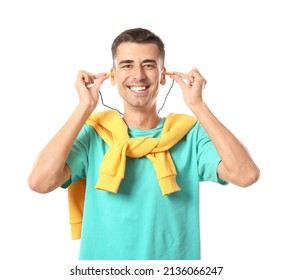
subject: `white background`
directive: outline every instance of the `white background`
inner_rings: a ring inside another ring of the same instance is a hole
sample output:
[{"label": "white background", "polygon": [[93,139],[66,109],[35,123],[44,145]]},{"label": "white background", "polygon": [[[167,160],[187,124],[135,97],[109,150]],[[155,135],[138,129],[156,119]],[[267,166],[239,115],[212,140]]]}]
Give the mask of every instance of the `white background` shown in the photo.
[{"label": "white background", "polygon": [[[1,138],[1,178],[0,213],[1,217],[0,246],[0,274],[2,279],[71,279],[68,270],[76,265],[87,266],[86,262],[78,262],[79,241],[70,241],[70,231],[68,221],[67,192],[60,189],[46,195],[35,194],[28,188],[27,179],[37,154],[66,120],[76,105],[78,100],[74,85],[78,69],[84,69],[96,73],[110,70],[112,63],[110,49],[112,41],[119,33],[128,28],[141,27],[151,29],[164,40],[166,47],[166,66],[169,71],[187,72],[196,66],[208,81],[204,95],[206,103],[216,115],[246,146],[261,170],[261,179],[253,186],[244,190],[232,185],[224,187],[209,183],[201,184],[201,212],[202,262],[121,262],[135,267],[192,266],[224,266],[224,275],[213,279],[291,279],[292,242],[291,217],[292,212],[291,195],[291,98],[292,92],[291,79],[292,51],[291,34],[291,9],[288,0],[266,1],[233,1],[229,0],[197,1],[193,0],[167,1],[91,1],[87,0],[53,1],[1,1],[0,8],[0,21],[1,41],[0,46]],[[160,114],[164,116],[173,111],[189,113],[184,104],[179,88],[175,84],[165,108]],[[108,105],[120,106],[116,91],[107,80],[101,89]],[[95,267],[115,265],[120,266],[119,262],[92,262]],[[166,94],[171,79],[161,90],[161,95]],[[182,275],[180,279],[194,279]],[[97,110],[105,109],[100,105]]]}]

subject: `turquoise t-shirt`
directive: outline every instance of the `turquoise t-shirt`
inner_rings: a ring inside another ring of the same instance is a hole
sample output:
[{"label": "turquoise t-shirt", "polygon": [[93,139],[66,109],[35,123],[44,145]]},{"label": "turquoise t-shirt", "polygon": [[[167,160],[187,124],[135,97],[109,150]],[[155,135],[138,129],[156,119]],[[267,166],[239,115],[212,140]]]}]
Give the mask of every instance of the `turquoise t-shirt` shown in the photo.
[{"label": "turquoise t-shirt", "polygon": [[[85,125],[77,138],[68,158],[67,163],[71,171],[71,179],[63,186],[65,187],[81,178],[86,178],[86,189],[80,249],[80,260],[167,260],[200,259],[199,193],[199,181],[212,181],[224,184],[217,176],[217,168],[220,158],[214,146],[202,126],[198,122],[181,141],[171,148],[170,152],[177,170],[177,182],[182,190],[168,196],[162,196],[154,168],[150,160],[145,157],[136,159],[127,157],[125,176],[120,186],[117,194],[94,189],[98,178],[98,172],[104,155],[109,147],[90,125]],[[144,136],[159,138],[165,121],[164,117],[156,128],[144,131],[137,129],[129,128],[129,135],[134,138]]]}]

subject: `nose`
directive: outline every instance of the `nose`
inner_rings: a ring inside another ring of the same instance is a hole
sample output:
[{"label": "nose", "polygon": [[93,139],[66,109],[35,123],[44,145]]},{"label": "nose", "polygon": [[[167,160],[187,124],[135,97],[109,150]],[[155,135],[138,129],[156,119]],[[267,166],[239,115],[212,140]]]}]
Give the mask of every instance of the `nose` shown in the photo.
[{"label": "nose", "polygon": [[143,68],[144,67],[135,67],[133,70],[133,79],[137,81],[144,80],[146,78],[145,71]]}]

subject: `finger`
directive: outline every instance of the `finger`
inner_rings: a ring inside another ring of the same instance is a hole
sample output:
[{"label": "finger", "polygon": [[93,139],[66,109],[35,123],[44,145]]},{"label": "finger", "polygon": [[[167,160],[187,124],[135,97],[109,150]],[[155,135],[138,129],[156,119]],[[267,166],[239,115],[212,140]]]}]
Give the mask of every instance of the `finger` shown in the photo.
[{"label": "finger", "polygon": [[109,77],[106,72],[102,73],[99,73],[94,75],[95,84],[96,83],[101,83],[105,80],[110,78]]},{"label": "finger", "polygon": [[198,72],[197,68],[193,68],[188,74],[188,76],[189,84],[192,85],[194,84],[195,80],[197,80],[200,75],[199,70]]},{"label": "finger", "polygon": [[193,68],[189,73],[189,75],[188,73],[189,77],[192,77],[196,79],[197,78],[202,80],[204,79],[203,75],[199,72],[197,68]]},{"label": "finger", "polygon": [[94,87],[97,88],[99,88],[104,81],[110,78],[109,77],[107,74],[108,73],[98,73],[100,74],[96,74],[94,75],[95,79],[95,83]]},{"label": "finger", "polygon": [[97,79],[101,77],[107,76],[107,73],[105,72],[101,73],[100,73],[93,75],[94,79]]},{"label": "finger", "polygon": [[190,72],[187,74],[179,72],[174,72],[175,75],[179,76],[183,79],[186,80],[186,84],[190,85],[192,86],[194,82],[194,78],[190,73],[192,72]]},{"label": "finger", "polygon": [[202,76],[198,69],[194,67],[190,72],[191,73],[195,75],[195,76],[199,76],[197,75]]},{"label": "finger", "polygon": [[83,77],[86,86],[88,87],[92,87],[96,85],[96,83],[99,87],[100,85],[105,79],[109,79],[108,78],[105,71],[104,73],[92,74],[88,72],[87,71],[84,75],[84,79]]},{"label": "finger", "polygon": [[84,78],[89,76],[92,75],[92,74],[84,70],[80,70],[78,74],[78,78]]},{"label": "finger", "polygon": [[205,87],[206,82],[207,82],[200,72],[199,72],[197,68],[193,68],[189,73],[189,77],[190,85],[192,85],[192,86],[196,84],[203,84]]},{"label": "finger", "polygon": [[94,83],[94,76],[90,73],[86,71],[82,70],[80,70],[78,76],[78,80],[82,81],[84,85],[85,84],[87,86]]},{"label": "finger", "polygon": [[175,74],[178,72],[174,72],[172,76],[171,76],[179,85],[182,89],[186,86],[186,84],[183,79],[182,75],[181,74],[183,73]]},{"label": "finger", "polygon": [[174,71],[173,74],[174,75],[178,76],[182,78],[187,79],[188,78],[188,74],[183,73]]},{"label": "finger", "polygon": [[93,84],[94,81],[93,80],[90,76],[84,76],[83,79],[84,84],[87,86],[89,86],[89,85]]}]

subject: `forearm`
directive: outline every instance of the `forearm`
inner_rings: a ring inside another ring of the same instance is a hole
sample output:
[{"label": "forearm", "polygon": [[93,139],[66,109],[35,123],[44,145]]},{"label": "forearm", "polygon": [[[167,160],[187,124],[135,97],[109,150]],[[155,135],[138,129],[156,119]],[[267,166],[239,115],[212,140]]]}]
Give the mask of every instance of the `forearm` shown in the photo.
[{"label": "forearm", "polygon": [[74,111],[70,117],[64,125],[49,142],[41,152],[36,160],[29,178],[29,184],[32,189],[38,192],[43,193],[50,192],[66,181],[70,175],[69,171],[65,169],[66,161],[77,136],[85,122],[90,115],[91,111],[86,108],[85,106],[79,105]]},{"label": "forearm", "polygon": [[245,187],[250,185],[257,181],[259,177],[259,170],[253,161],[248,152],[245,148],[235,136],[221,123],[209,109],[203,101],[202,94],[204,88],[206,84],[206,81],[199,71],[194,67],[187,75],[179,72],[173,72],[172,76],[180,86],[182,90],[184,99],[187,105],[196,116],[204,128],[214,144],[217,151],[221,159],[217,169],[218,176],[223,180],[230,182],[239,186]]},{"label": "forearm", "polygon": [[217,171],[220,178],[227,181],[243,187],[250,185],[258,179],[259,174],[259,170],[246,149],[241,143],[214,115],[203,101],[189,108],[196,116],[206,131],[213,143],[221,159],[221,163],[220,163]]}]

